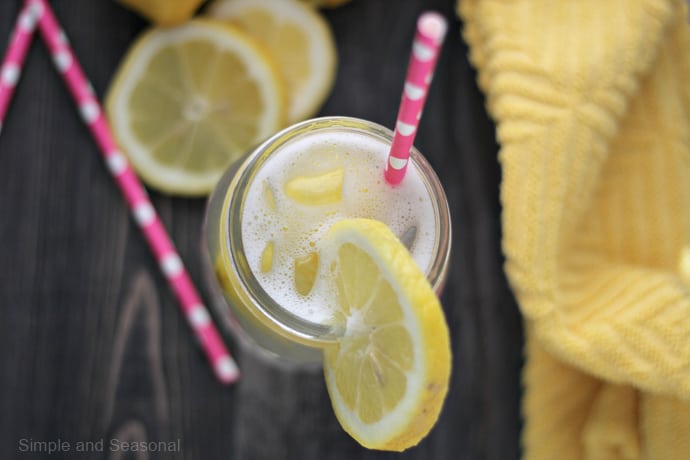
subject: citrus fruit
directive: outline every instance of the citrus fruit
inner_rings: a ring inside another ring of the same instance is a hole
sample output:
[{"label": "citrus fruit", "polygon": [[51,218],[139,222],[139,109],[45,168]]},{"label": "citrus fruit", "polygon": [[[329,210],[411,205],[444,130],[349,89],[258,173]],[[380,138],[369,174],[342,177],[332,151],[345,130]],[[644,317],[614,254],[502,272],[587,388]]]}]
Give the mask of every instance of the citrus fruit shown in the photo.
[{"label": "citrus fruit", "polygon": [[321,15],[312,8],[295,0],[216,0],[207,7],[206,13],[214,18],[229,20],[263,43],[274,57],[285,80],[288,90],[288,122],[292,123],[308,118],[317,112],[330,92],[334,81],[337,57],[335,44],[329,25]]},{"label": "citrus fruit", "polygon": [[298,176],[293,178],[286,183],[284,189],[285,195],[299,203],[313,206],[339,202],[342,198],[342,191],[344,179],[344,168],[338,168],[318,175],[310,176]]},{"label": "citrus fruit", "polygon": [[325,257],[331,261],[339,311],[335,314],[337,322],[343,325],[344,335],[339,342],[324,349],[324,371],[328,390],[336,416],[345,430],[366,448],[401,451],[418,443],[431,429],[439,416],[448,387],[451,358],[448,329],[440,303],[427,279],[408,251],[384,223],[368,219],[346,219],[333,224],[323,241]]},{"label": "citrus fruit", "polygon": [[190,18],[204,0],[116,0],[121,4],[137,12],[148,19],[155,24],[165,26],[170,26],[179,24]]},{"label": "citrus fruit", "polygon": [[130,49],[117,71],[106,98],[106,111],[117,141],[143,180],[150,186],[170,194],[197,196],[209,193],[226,167],[254,145],[283,126],[286,106],[284,87],[279,73],[262,48],[242,31],[227,24],[198,19],[174,28],[154,28],[143,34]]},{"label": "citrus fruit", "polygon": [[294,277],[296,290],[300,295],[305,296],[309,294],[314,285],[318,270],[319,260],[319,255],[315,252],[311,252],[306,255],[295,259],[294,262],[294,269],[295,275]]}]

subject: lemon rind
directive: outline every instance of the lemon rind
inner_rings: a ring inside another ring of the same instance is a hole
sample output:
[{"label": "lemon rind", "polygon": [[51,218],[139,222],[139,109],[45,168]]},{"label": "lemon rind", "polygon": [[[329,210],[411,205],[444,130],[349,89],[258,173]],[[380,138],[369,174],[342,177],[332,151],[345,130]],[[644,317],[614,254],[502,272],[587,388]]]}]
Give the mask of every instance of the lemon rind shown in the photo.
[{"label": "lemon rind", "polygon": [[[147,184],[161,191],[172,194],[192,196],[202,196],[208,194],[224,171],[220,170],[205,174],[190,173],[177,168],[172,168],[153,159],[149,153],[149,148],[138,140],[128,126],[129,121],[127,104],[135,87],[145,75],[148,62],[164,46],[189,39],[207,38],[209,42],[240,55],[248,70],[254,76],[270,83],[258,85],[262,92],[264,101],[275,101],[266,105],[270,110],[264,113],[257,137],[257,142],[275,132],[284,122],[284,104],[276,101],[285,101],[283,83],[277,75],[277,69],[261,46],[239,29],[207,19],[195,19],[179,27],[171,28],[151,28],[140,37],[131,48],[116,75],[106,97],[105,106],[115,138],[136,171]],[[245,152],[238,152],[238,156]]]},{"label": "lemon rind", "polygon": [[[324,373],[336,416],[345,430],[362,445],[369,448],[401,451],[415,445],[425,437],[434,425],[440,413],[447,392],[450,373],[450,344],[448,330],[440,304],[424,275],[404,247],[383,223],[364,219],[351,219],[347,222],[341,221],[335,224],[329,233],[329,245],[333,249],[345,243],[352,243],[364,250],[373,258],[396,293],[403,311],[404,320],[414,344],[414,367],[406,373],[408,378],[406,393],[395,408],[375,423],[369,424],[361,422],[347,406],[336,389],[335,374],[325,355]],[[396,248],[393,259],[386,253],[391,247]],[[433,335],[426,335],[425,331],[433,331]],[[369,234],[379,235],[373,239]],[[330,253],[326,256],[331,258],[335,255]]]},{"label": "lemon rind", "polygon": [[334,37],[328,24],[322,15],[309,6],[295,1],[273,0],[262,0],[258,2],[254,0],[216,0],[207,7],[204,13],[214,18],[231,20],[242,12],[245,7],[254,8],[261,7],[270,12],[279,11],[284,14],[285,18],[304,26],[302,30],[308,35],[308,42],[310,46],[310,54],[309,59],[312,66],[311,78],[297,89],[297,93],[289,95],[288,124],[303,120],[317,113],[334,85],[337,68],[337,50]]}]

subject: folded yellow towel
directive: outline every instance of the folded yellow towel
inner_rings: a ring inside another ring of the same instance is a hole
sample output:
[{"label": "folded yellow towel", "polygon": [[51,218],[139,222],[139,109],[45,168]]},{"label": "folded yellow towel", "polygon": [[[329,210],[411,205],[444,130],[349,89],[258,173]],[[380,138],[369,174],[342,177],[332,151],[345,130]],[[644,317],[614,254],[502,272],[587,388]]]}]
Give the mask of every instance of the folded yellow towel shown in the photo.
[{"label": "folded yellow towel", "polygon": [[523,447],[525,459],[659,459],[690,460],[690,275],[682,275],[681,260],[690,245],[690,36],[686,0],[458,0],[458,10],[490,114],[496,121],[502,171],[503,241],[507,273],[526,322],[526,345]]}]

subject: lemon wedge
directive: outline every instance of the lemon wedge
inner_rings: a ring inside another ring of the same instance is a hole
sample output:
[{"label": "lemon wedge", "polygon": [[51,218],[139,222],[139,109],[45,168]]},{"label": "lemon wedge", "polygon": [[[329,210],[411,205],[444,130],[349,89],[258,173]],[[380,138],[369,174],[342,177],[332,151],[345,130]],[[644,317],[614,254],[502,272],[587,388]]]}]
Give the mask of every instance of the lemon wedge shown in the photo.
[{"label": "lemon wedge", "polygon": [[197,196],[208,194],[228,165],[242,155],[252,146],[279,129],[284,124],[286,103],[283,81],[271,59],[253,39],[240,30],[224,23],[198,19],[174,28],[154,28],[143,34],[130,49],[117,71],[106,98],[106,111],[116,140],[142,179],[150,186],[170,194]]},{"label": "lemon wedge", "polygon": [[428,434],[439,416],[448,387],[451,363],[451,356],[448,329],[440,303],[427,279],[408,251],[384,223],[367,219],[346,219],[333,224],[323,241],[325,254],[330,254],[339,309],[335,318],[344,327],[344,336],[339,342],[324,349],[324,370],[327,387],[335,413],[343,428],[366,448],[401,451],[415,445]]},{"label": "lemon wedge", "polygon": [[298,203],[302,204],[315,206],[319,205],[339,202],[342,198],[342,191],[344,179],[344,168],[337,168],[317,175],[309,176],[298,176],[288,181],[285,185],[284,190],[286,195]]},{"label": "lemon wedge", "polygon": [[238,26],[263,43],[275,58],[287,85],[289,105],[287,117],[290,124],[308,118],[317,112],[330,92],[334,82],[337,57],[336,48],[330,27],[321,14],[314,9],[296,0],[216,0],[206,9],[206,13],[214,18],[227,20]]},{"label": "lemon wedge", "polygon": [[295,259],[294,262],[294,270],[295,274],[294,278],[296,290],[300,295],[304,296],[308,295],[314,285],[317,274],[319,261],[319,255],[315,252],[311,252],[306,255]]}]

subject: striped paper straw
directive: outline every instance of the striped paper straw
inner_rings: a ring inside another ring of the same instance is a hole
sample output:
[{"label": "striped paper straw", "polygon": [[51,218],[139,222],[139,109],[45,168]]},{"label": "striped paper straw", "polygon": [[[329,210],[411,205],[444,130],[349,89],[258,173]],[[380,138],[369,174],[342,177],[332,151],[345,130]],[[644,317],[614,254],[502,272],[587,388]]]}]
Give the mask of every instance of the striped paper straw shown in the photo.
[{"label": "striped paper straw", "polygon": [[226,348],[184,266],[152,204],[144,188],[124,156],[119,152],[101,107],[72,50],[66,37],[48,3],[44,0],[27,0],[27,2],[35,1],[43,7],[39,17],[39,30],[51,53],[54,63],[69,89],[78,107],[83,120],[90,130],[100,148],[109,170],[119,187],[136,221],[143,233],[164,275],[177,298],[187,320],[197,337],[218,379],[224,383],[232,383],[239,378],[239,370]]},{"label": "striped paper straw", "polygon": [[40,11],[40,5],[33,1],[27,1],[21,10],[19,14],[6,51],[0,71],[0,133],[1,133],[5,117],[15,88],[19,80],[24,61],[36,27],[38,15]]},{"label": "striped paper straw", "polygon": [[411,148],[412,148],[428,91],[440,50],[447,28],[447,23],[444,17],[434,12],[425,12],[418,19],[414,40],[395,128],[394,135],[384,172],[385,179],[391,185],[398,185],[404,178],[406,171]]}]

